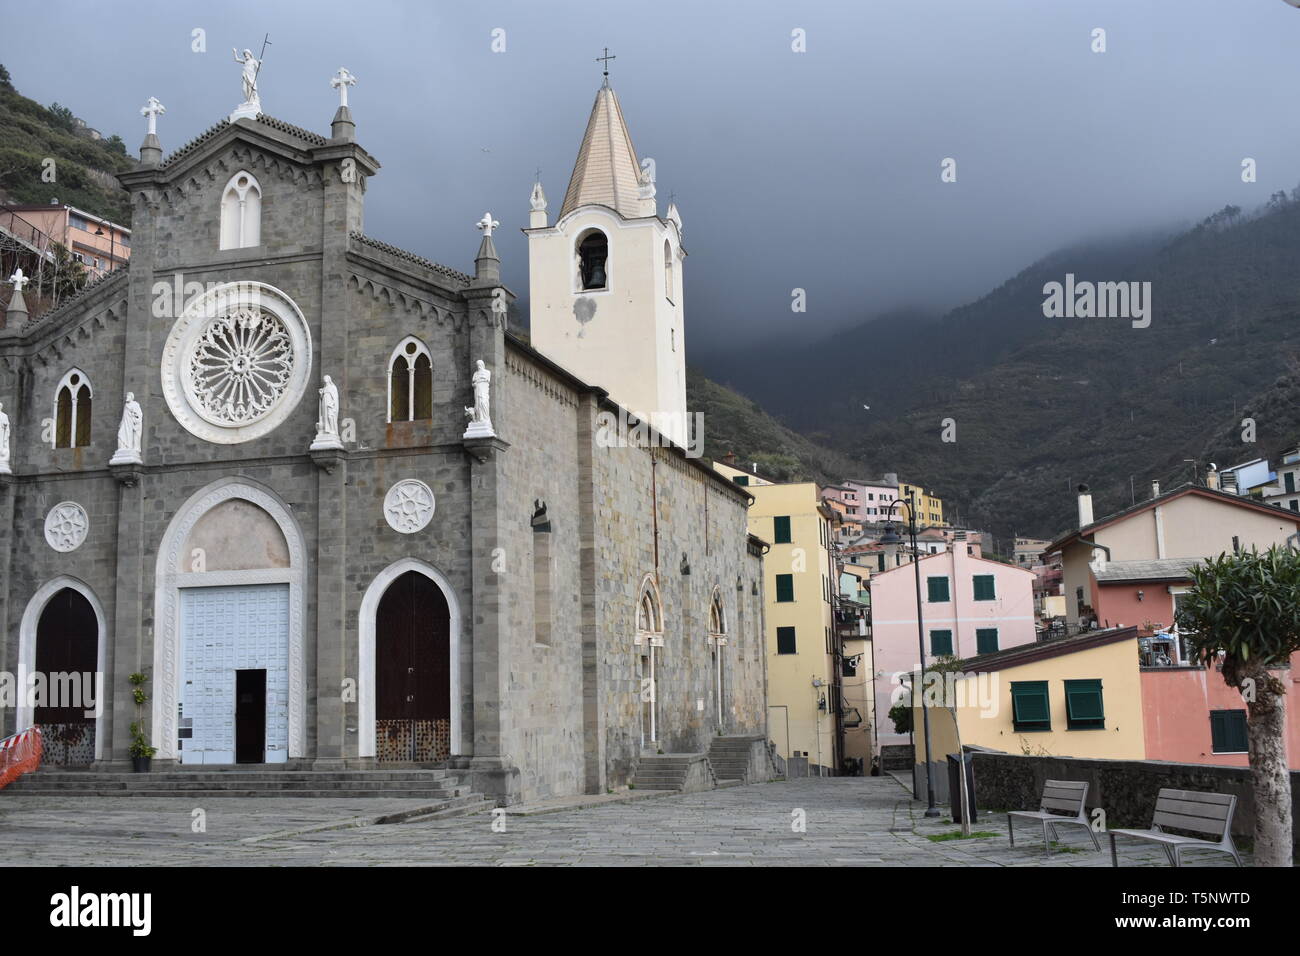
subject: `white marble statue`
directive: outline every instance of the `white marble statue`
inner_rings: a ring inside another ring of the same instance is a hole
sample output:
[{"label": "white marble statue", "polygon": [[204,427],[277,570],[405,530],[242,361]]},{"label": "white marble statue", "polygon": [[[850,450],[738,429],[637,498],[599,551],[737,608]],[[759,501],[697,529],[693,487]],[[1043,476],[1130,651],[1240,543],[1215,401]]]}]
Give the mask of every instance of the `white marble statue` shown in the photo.
[{"label": "white marble statue", "polygon": [[339,91],[340,99],[339,105],[341,109],[348,107],[348,87],[356,84],[357,78],[345,67],[340,67],[338,73],[331,78],[330,85]]},{"label": "white marble statue", "polygon": [[475,224],[483,233],[486,238],[491,238],[493,229],[500,226],[499,221],[494,220],[490,212],[484,214],[484,217]]},{"label": "white marble statue", "polygon": [[127,392],[117,438],[118,447],[109,464],[142,464],[141,454],[143,423],[142,407],[135,401],[133,392]]},{"label": "white marble statue", "polygon": [[260,106],[260,97],[257,85],[257,76],[260,65],[260,61],[254,57],[250,49],[245,49],[242,54],[236,49],[232,48],[235,61],[243,64],[242,75],[243,106]]},{"label": "white marble statue", "polygon": [[467,438],[495,436],[490,417],[490,388],[491,374],[486,368],[483,360],[477,360],[477,369],[471,378],[474,394],[474,406],[465,406],[465,414],[470,418],[470,423],[463,437]]},{"label": "white marble statue", "polygon": [[16,268],[14,272],[7,281],[9,284],[13,285],[15,292],[21,293],[26,285],[30,283],[31,279],[23,273],[22,268]]},{"label": "white marble statue", "polygon": [[319,393],[317,435],[311,446],[312,449],[343,449],[339,429],[339,416],[340,400],[338,388],[333,382],[331,376],[325,375]]},{"label": "white marble statue", "polygon": [[10,437],[11,431],[10,420],[3,410],[3,403],[0,403],[0,474],[11,474],[10,463]]}]

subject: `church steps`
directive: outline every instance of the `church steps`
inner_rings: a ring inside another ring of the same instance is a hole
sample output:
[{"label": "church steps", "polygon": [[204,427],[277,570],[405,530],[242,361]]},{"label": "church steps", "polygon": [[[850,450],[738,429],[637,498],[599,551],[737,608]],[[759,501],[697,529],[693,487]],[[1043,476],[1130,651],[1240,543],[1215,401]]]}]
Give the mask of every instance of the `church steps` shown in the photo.
[{"label": "church steps", "polygon": [[306,797],[391,797],[443,800],[475,797],[463,774],[441,770],[409,771],[208,771],[190,770],[143,774],[121,772],[48,770],[26,775],[13,783],[5,792],[20,795],[63,796],[203,796]]},{"label": "church steps", "polygon": [[473,802],[484,800],[482,795],[464,791],[451,792],[440,789],[415,789],[331,790],[327,789],[279,790],[211,789],[89,789],[73,791],[60,790],[24,790],[17,796],[40,796],[53,797],[86,796],[162,798],[179,797],[205,799],[229,797],[318,799],[322,798],[345,799],[370,798],[431,800],[442,801],[463,800]]}]

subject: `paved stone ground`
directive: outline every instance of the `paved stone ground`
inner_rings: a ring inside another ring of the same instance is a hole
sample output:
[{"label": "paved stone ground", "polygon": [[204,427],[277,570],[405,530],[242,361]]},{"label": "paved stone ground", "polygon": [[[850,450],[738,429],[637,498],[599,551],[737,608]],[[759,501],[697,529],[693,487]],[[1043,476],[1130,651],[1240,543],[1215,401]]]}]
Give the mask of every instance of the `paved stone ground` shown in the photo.
[{"label": "paved stone ground", "polygon": [[[927,837],[960,831],[953,823],[924,819],[922,807],[892,777],[806,779],[620,803],[600,802],[565,810],[549,802],[544,813],[504,816],[505,832],[493,832],[491,814],[380,826],[356,826],[359,822],[417,807],[421,801],[222,798],[205,801],[207,832],[191,833],[192,801],[177,799],[0,796],[0,866],[27,865],[582,865],[621,866],[673,865],[1062,866],[1110,866],[1106,840],[1098,854],[1081,828],[1063,828],[1064,847],[1046,860],[1034,831],[1026,826],[1023,846],[1009,847],[1004,814],[981,817],[974,829],[996,834],[988,838],[934,842]],[[1121,866],[1167,865],[1160,850],[1120,841]],[[1201,853],[1187,856],[1188,865],[1232,865],[1225,854]],[[806,832],[792,831],[795,810],[806,812]]]}]

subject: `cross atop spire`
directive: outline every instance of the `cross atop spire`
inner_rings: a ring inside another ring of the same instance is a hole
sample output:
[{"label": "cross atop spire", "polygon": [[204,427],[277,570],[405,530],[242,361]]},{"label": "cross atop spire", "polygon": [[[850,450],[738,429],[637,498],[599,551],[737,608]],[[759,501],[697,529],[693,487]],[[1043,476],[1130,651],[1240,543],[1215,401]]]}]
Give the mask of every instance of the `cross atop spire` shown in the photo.
[{"label": "cross atop spire", "polygon": [[147,118],[148,123],[148,127],[147,131],[148,135],[156,135],[157,130],[156,125],[158,116],[166,112],[165,108],[156,97],[151,96],[144,107],[140,110],[141,114]]},{"label": "cross atop spire", "polygon": [[345,67],[340,67],[339,71],[331,78],[330,83],[331,87],[339,90],[340,100],[340,108],[348,108],[348,87],[352,86],[356,84],[357,78]]},{"label": "cross atop spire", "polygon": [[608,61],[616,58],[615,56],[609,55],[607,47],[604,47],[604,56],[596,58],[596,62],[603,62],[604,69],[603,72],[604,81],[603,85],[608,88],[608,78],[609,74],[608,67]]}]

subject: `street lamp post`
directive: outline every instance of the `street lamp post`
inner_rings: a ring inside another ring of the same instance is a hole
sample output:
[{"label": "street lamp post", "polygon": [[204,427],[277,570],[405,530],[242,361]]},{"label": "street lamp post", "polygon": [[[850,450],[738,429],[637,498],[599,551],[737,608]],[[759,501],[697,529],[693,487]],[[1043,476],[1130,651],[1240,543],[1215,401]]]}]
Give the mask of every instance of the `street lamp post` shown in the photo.
[{"label": "street lamp post", "polygon": [[[922,710],[926,759],[927,807],[924,816],[929,817],[938,817],[940,813],[936,806],[933,778],[933,759],[928,711],[924,695],[924,685],[926,670],[926,657],[921,600],[920,568],[917,547],[917,530],[915,508],[915,500],[909,496],[907,501],[909,537],[912,549],[912,561],[914,568],[920,671],[918,686],[913,689],[914,696],[920,692]],[[885,533],[880,540],[880,544],[899,544],[902,540],[894,529],[893,521],[888,521]],[[896,508],[904,499],[894,499],[885,514],[892,518]]]}]

